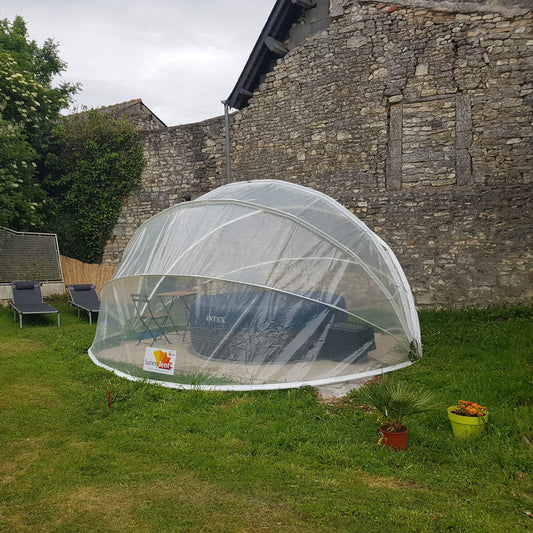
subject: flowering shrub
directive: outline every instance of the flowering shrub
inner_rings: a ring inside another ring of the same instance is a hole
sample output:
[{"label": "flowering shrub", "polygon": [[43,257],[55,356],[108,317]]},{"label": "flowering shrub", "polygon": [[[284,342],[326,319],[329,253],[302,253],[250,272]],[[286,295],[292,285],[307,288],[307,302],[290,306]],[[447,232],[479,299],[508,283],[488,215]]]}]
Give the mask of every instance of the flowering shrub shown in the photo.
[{"label": "flowering shrub", "polygon": [[56,77],[68,66],[59,57],[57,44],[48,38],[41,47],[28,37],[25,20],[18,15],[12,23],[7,19],[0,19],[0,226],[8,226],[12,229],[25,231],[39,229],[50,230],[48,223],[48,196],[43,186],[44,176],[40,175],[40,162],[48,153],[48,136],[59,118],[61,109],[66,108],[71,98],[79,89],[79,85],[66,82],[55,82]]},{"label": "flowering shrub", "polygon": [[457,415],[475,417],[479,417],[483,416],[487,414],[487,407],[480,406],[480,405],[474,402],[459,400],[457,406],[452,412]]}]

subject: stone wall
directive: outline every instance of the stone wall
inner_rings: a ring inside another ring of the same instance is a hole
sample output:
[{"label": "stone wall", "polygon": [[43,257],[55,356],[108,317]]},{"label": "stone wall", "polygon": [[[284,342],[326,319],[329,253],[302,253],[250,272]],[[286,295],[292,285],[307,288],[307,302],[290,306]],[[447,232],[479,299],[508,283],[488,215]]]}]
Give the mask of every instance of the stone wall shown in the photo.
[{"label": "stone wall", "polygon": [[[330,0],[330,24],[289,51],[266,76],[245,109],[231,116],[232,179],[236,180],[271,178],[296,182],[325,192],[350,209],[391,246],[404,268],[419,306],[472,306],[529,301],[533,298],[531,238],[532,118],[533,12],[519,2],[433,2],[426,0],[396,3],[342,0]],[[226,183],[223,117],[206,122],[145,134],[148,163],[141,189],[128,199],[104,260],[118,262],[125,244],[141,222],[167,206]]]},{"label": "stone wall", "polygon": [[224,117],[218,117],[200,123],[178,126],[155,132],[141,132],[145,151],[146,167],[142,176],[142,185],[130,195],[123,204],[121,214],[110,240],[106,245],[103,262],[107,264],[118,265],[125,247],[138,227],[151,216],[177,203],[193,199],[226,182]]}]

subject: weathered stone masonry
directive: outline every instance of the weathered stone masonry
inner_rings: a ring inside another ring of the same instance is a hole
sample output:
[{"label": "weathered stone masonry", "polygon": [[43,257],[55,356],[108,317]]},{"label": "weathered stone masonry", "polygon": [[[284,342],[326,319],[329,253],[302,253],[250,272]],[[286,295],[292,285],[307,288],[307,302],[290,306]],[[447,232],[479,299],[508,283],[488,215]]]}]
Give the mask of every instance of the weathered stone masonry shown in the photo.
[{"label": "weathered stone masonry", "polygon": [[[330,0],[328,25],[290,50],[265,77],[245,108],[231,116],[232,175],[234,180],[273,178],[295,182],[323,191],[350,209],[391,246],[404,268],[419,306],[482,306],[501,303],[530,302],[533,296],[531,243],[533,56],[533,13],[524,2],[435,2],[420,0],[396,3]],[[160,210],[225,183],[224,125],[222,116],[205,122],[143,133],[148,163],[141,188],[125,202],[120,220],[105,254],[105,262],[118,262],[127,241],[142,222]]]}]

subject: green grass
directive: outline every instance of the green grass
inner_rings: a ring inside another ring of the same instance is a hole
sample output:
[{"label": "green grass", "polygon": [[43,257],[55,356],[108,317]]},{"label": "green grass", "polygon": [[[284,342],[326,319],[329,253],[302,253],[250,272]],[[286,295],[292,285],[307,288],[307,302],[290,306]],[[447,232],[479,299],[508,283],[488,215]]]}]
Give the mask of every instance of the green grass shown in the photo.
[{"label": "green grass", "polygon": [[[27,318],[21,331],[8,308],[0,310],[0,532],[198,532],[355,532],[376,532],[391,529],[402,532],[518,532],[531,530],[533,453],[532,379],[533,309],[521,307],[501,309],[420,313],[425,355],[419,362],[394,374],[394,379],[432,390],[443,408],[409,418],[409,451],[396,453],[378,445],[377,418],[359,407],[357,391],[336,402],[321,402],[313,389],[239,393],[180,391],[124,380],[92,364],[86,353],[96,328],[67,310],[64,299],[51,302],[61,310],[61,328],[48,317]],[[469,399],[490,407],[490,420],[483,437],[470,443],[454,438],[445,408],[460,399]],[[108,407],[108,390],[112,396],[112,407]]]}]

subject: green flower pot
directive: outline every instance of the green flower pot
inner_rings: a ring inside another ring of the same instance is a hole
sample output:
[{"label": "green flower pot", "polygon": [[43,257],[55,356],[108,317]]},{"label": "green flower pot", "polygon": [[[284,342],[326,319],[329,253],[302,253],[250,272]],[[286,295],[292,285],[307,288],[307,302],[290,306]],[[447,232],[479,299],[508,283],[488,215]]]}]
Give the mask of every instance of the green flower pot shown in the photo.
[{"label": "green flower pot", "polygon": [[449,418],[452,426],[453,431],[456,437],[463,439],[468,439],[475,438],[481,435],[485,426],[485,424],[488,418],[488,413],[483,416],[479,417],[478,416],[474,417],[458,415],[452,412],[457,407],[453,406],[447,409]]}]

